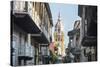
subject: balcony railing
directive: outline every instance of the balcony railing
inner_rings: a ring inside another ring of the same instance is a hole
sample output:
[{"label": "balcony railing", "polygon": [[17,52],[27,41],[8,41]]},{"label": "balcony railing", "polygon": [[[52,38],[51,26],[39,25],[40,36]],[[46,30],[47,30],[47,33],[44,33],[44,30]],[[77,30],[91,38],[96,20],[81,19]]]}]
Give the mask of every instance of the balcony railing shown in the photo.
[{"label": "balcony railing", "polygon": [[11,2],[12,6],[11,4],[11,8],[13,11],[13,13],[23,13],[28,11],[27,7],[28,9],[28,3],[24,1],[13,1]]},{"label": "balcony railing", "polygon": [[30,45],[26,47],[25,55],[31,57],[33,56],[33,47]]},{"label": "balcony railing", "polygon": [[[38,27],[44,34],[49,41],[49,36],[47,31],[45,27],[41,24],[41,21],[39,15],[38,16],[37,11],[35,11],[34,7],[33,10],[33,16],[32,17],[35,23]],[[40,25],[41,25],[41,26],[40,27]]]},{"label": "balcony railing", "polygon": [[[35,9],[34,5],[33,7],[33,2],[19,1],[12,1],[11,9],[13,12],[14,15],[15,13],[22,14],[28,14],[33,21],[33,23],[35,23],[37,27],[41,30],[48,40],[49,42],[50,40],[49,41],[50,37],[45,27],[41,24],[42,21],[40,20],[40,16]],[[41,25],[43,26],[41,27],[40,28]],[[46,25],[45,24],[45,26],[46,26]]]},{"label": "balcony railing", "polygon": [[35,9],[32,4],[32,2],[18,1],[13,1],[11,7],[13,8],[11,8],[13,11],[13,13],[25,13],[29,14],[29,15],[39,28],[41,27],[39,25],[41,21],[40,20],[39,15],[38,15],[36,10]]},{"label": "balcony railing", "polygon": [[30,45],[26,44],[27,45],[23,45],[19,47],[19,49],[18,56],[31,57],[33,57],[34,54],[33,51],[34,48]]}]

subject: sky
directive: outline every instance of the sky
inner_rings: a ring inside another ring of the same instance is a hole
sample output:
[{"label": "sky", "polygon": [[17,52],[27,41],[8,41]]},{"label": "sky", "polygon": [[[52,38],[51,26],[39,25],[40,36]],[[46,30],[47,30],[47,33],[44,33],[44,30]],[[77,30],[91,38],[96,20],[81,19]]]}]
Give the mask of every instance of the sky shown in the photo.
[{"label": "sky", "polygon": [[67,4],[63,3],[65,4],[61,3],[49,3],[52,15],[53,23],[54,24],[53,29],[53,33],[54,31],[54,27],[57,22],[58,16],[60,11],[60,13],[61,19],[64,26],[64,30],[65,42],[65,47],[69,46],[68,45],[68,42],[69,40],[67,35],[68,31],[72,30],[73,28],[73,27],[75,20],[76,20],[80,19],[78,15],[78,5],[74,4],[76,5],[72,4]]}]

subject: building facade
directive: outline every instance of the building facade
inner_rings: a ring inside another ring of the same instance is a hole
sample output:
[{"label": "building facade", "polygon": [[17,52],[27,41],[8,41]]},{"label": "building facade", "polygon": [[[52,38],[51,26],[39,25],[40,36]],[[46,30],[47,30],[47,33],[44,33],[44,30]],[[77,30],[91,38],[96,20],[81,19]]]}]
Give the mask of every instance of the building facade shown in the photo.
[{"label": "building facade", "polygon": [[[83,53],[82,58],[84,57],[85,58],[81,60],[86,61],[96,61],[97,59],[97,6],[82,5],[78,5],[78,16],[82,17],[81,18],[80,34],[80,42],[82,46],[82,53],[83,51],[82,55]],[[84,60],[85,59],[87,60]]]},{"label": "building facade", "polygon": [[73,62],[80,62],[81,49],[80,38],[80,20],[76,20],[74,24],[73,30],[69,31],[68,34],[69,38],[69,42],[68,47],[73,57],[72,58]]},{"label": "building facade", "polygon": [[[53,27],[52,17],[49,5],[48,3],[35,2],[29,1],[11,1],[11,64],[12,66],[29,65],[45,64],[47,63],[46,59],[44,61],[43,57],[46,58],[48,58],[49,56],[49,52],[48,47],[52,40],[52,25]],[[48,62],[49,64],[49,61]]]}]

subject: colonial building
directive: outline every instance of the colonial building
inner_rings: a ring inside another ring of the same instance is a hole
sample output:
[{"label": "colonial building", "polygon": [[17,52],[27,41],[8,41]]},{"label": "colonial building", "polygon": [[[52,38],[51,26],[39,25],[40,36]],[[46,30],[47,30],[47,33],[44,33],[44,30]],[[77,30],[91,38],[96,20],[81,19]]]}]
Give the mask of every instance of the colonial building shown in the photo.
[{"label": "colonial building", "polygon": [[57,49],[57,55],[63,57],[65,54],[64,39],[64,28],[63,30],[64,27],[60,17],[60,12],[58,18],[56,25],[55,24],[54,37],[54,42]]},{"label": "colonial building", "polygon": [[74,57],[71,59],[75,62],[79,62],[80,60],[81,50],[80,37],[80,20],[76,20],[74,24],[73,30],[69,31],[68,34],[69,38],[69,42],[68,47],[71,53]]},{"label": "colonial building", "polygon": [[[86,61],[96,61],[97,59],[97,6],[82,5],[78,5],[78,16],[82,17],[81,18],[80,34],[80,42],[83,48],[82,49],[83,55],[85,58],[81,60]],[[84,60],[85,59],[87,60]]]},{"label": "colonial building", "polygon": [[47,60],[46,60],[49,56],[49,52],[48,47],[52,40],[52,28],[53,24],[52,19],[51,11],[48,3],[35,2],[29,1],[11,1],[11,65],[14,66],[26,65],[41,64],[45,64],[50,62],[48,61],[47,63]]}]

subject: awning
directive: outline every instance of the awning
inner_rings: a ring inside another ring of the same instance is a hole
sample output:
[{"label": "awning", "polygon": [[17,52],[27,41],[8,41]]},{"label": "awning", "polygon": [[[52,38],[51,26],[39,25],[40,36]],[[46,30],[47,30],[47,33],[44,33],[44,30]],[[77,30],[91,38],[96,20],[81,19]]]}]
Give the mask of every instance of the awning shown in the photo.
[{"label": "awning", "polygon": [[32,19],[29,15],[30,14],[24,13],[14,13],[16,14],[11,14],[11,20],[12,22],[10,23],[14,23],[25,31],[25,32],[30,33],[39,33],[41,31]]},{"label": "awning", "polygon": [[74,29],[68,32],[68,36],[72,39],[74,35],[80,31],[80,29]]},{"label": "awning", "polygon": [[87,47],[92,46],[97,46],[97,39],[94,35],[93,37],[91,36],[85,36],[82,41],[82,45]]},{"label": "awning", "polygon": [[46,37],[44,33],[42,32],[38,34],[40,35],[38,36],[33,35],[35,36],[32,35],[32,39],[33,38],[39,43],[43,44],[47,44],[47,46],[50,42]]}]

